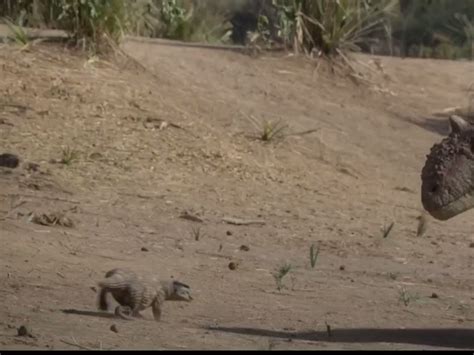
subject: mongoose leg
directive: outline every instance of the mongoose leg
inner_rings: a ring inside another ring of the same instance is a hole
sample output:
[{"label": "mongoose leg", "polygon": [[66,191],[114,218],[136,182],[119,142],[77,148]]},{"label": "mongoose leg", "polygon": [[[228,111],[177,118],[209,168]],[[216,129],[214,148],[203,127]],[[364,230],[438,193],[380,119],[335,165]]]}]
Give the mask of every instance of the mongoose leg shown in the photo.
[{"label": "mongoose leg", "polygon": [[139,307],[141,306],[137,305],[135,309],[132,310],[132,317],[136,318],[143,319],[143,317],[139,312]]},{"label": "mongoose leg", "polygon": [[139,319],[143,319],[143,317],[139,312],[139,310],[138,305],[134,310],[130,307],[126,306],[117,306],[115,309],[115,315],[123,319],[128,320],[133,320],[137,318]]},{"label": "mongoose leg", "polygon": [[133,320],[132,311],[132,310],[130,307],[126,306],[117,306],[115,309],[115,315],[125,320]]},{"label": "mongoose leg", "polygon": [[157,298],[152,304],[152,310],[155,321],[160,321],[162,312],[162,302],[160,302]]},{"label": "mongoose leg", "polygon": [[108,309],[108,303],[106,298],[108,291],[107,289],[103,288],[100,290],[99,299],[99,309],[103,311],[107,311]]}]

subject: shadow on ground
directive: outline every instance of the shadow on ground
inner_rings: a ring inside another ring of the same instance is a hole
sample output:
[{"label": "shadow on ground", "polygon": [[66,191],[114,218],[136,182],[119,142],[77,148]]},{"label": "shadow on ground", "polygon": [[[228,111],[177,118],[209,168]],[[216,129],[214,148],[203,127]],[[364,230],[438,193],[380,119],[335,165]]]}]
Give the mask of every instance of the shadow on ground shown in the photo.
[{"label": "shadow on ground", "polygon": [[421,119],[421,121],[410,120],[410,122],[414,124],[431,132],[438,134],[442,136],[446,136],[449,135],[450,131],[448,119],[443,119],[426,117]]},{"label": "shadow on ground", "polygon": [[464,329],[336,329],[331,331],[331,336],[326,332],[296,332],[276,331],[260,329],[242,328],[211,327],[207,329],[216,332],[221,332],[252,336],[276,338],[333,343],[385,343],[406,344],[458,349],[474,349],[474,330]]},{"label": "shadow on ground", "polygon": [[103,312],[91,311],[86,311],[71,309],[66,309],[61,311],[66,314],[85,316],[96,317],[101,318],[112,319],[116,318],[115,314]]},{"label": "shadow on ground", "polygon": [[445,136],[449,135],[450,131],[449,122],[448,118],[430,117],[413,118],[403,114],[395,114],[398,118],[404,121],[415,125],[430,132],[437,134],[441,136]]}]

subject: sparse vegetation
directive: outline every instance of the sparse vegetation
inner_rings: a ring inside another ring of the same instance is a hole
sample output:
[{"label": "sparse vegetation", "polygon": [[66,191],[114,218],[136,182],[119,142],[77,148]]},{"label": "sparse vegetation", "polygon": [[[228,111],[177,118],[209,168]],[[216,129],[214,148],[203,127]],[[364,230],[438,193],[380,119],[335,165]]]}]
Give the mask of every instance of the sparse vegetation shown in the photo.
[{"label": "sparse vegetation", "polygon": [[378,1],[376,6],[371,5],[370,1],[364,0],[343,0],[339,1],[325,0],[314,1],[308,0],[274,0],[275,5],[286,15],[282,20],[282,28],[286,28],[285,34],[291,38],[290,42],[293,42],[295,51],[309,53],[315,50],[321,55],[328,55],[343,54],[346,50],[359,51],[361,43],[368,40],[371,35],[385,28],[385,23],[388,14],[392,12],[397,4],[395,0],[386,0]]},{"label": "sparse vegetation", "polygon": [[73,149],[72,149],[68,146],[62,149],[62,159],[61,157],[60,163],[68,166],[72,165],[72,163],[78,159],[79,153],[79,152]]},{"label": "sparse vegetation", "polygon": [[286,276],[292,271],[293,267],[291,264],[285,264],[281,266],[280,266],[277,271],[273,275],[275,279],[277,285],[277,289],[280,291],[284,288],[283,281]]},{"label": "sparse vegetation", "polygon": [[194,240],[196,241],[200,241],[201,237],[203,237],[205,234],[202,232],[201,227],[193,227],[191,231],[191,234]]},{"label": "sparse vegetation", "polygon": [[29,43],[28,35],[27,34],[23,27],[23,17],[20,17],[18,21],[18,25],[17,25],[11,20],[6,18],[4,20],[7,25],[13,36],[13,40],[19,45],[23,46],[27,46]]},{"label": "sparse vegetation", "polygon": [[156,29],[156,36],[172,39],[196,42],[225,42],[229,40],[231,26],[226,17],[226,12],[234,6],[235,1],[228,1],[226,6],[222,2],[213,0],[204,2],[200,1],[166,0],[159,2],[155,2],[159,14]]},{"label": "sparse vegetation", "polygon": [[314,269],[316,265],[319,256],[320,250],[320,248],[315,246],[314,243],[310,248],[310,260],[311,268]]},{"label": "sparse vegetation", "polygon": [[395,17],[391,20],[393,40],[400,42],[401,56],[427,57],[457,59],[457,58],[471,58],[473,45],[472,34],[474,19],[474,2],[470,1],[424,0],[413,1],[405,0],[400,0],[400,16]]},{"label": "sparse vegetation", "polygon": [[[188,41],[225,42],[244,37],[272,46],[276,42],[283,43],[285,47],[299,53],[314,53],[318,56],[345,56],[345,52],[362,50],[382,54],[443,58],[474,58],[474,5],[472,1],[422,0],[416,1],[392,0],[231,0],[224,2],[217,0],[200,1],[194,0],[112,0],[108,1],[88,0],[25,0],[16,2],[7,1],[0,5],[0,17],[11,18],[13,23],[22,18],[25,26],[58,28],[66,30],[75,42],[96,51],[103,50],[116,43],[127,33],[153,37],[161,37]],[[240,15],[238,22],[232,20],[235,15]],[[233,31],[239,31],[240,35],[236,35]]]},{"label": "sparse vegetation", "polygon": [[94,51],[101,51],[109,44],[108,41],[119,42],[127,26],[127,16],[129,9],[129,2],[122,0],[96,1],[67,1],[63,0],[56,4],[59,15],[56,19],[60,24],[61,28],[65,29],[72,37],[76,43],[82,43],[84,47],[90,48]]},{"label": "sparse vegetation", "polygon": [[265,142],[269,142],[277,138],[282,136],[283,132],[287,127],[286,125],[282,124],[282,122],[281,121],[273,122],[269,121],[265,121],[263,124],[260,139]]},{"label": "sparse vegetation", "polygon": [[275,140],[284,136],[284,131],[289,127],[282,122],[282,120],[272,121],[266,120],[259,122],[254,118],[252,116],[252,121],[257,130],[256,134],[256,138],[264,142],[270,142]]},{"label": "sparse vegetation", "polygon": [[384,226],[383,229],[383,239],[387,239],[390,235],[393,230],[394,226],[395,226],[395,222],[393,222],[388,226]]},{"label": "sparse vegetation", "polygon": [[399,290],[399,302],[403,303],[405,307],[407,307],[413,302],[417,301],[419,298],[419,296],[412,294],[405,288],[404,287]]},{"label": "sparse vegetation", "polygon": [[62,29],[68,33],[73,43],[93,52],[104,52],[114,45],[119,43],[124,34],[132,31],[132,27],[136,28],[137,24],[142,24],[142,28],[149,25],[149,18],[143,10],[153,1],[139,0],[130,1],[122,0],[99,1],[95,0],[55,0],[43,1],[20,1],[13,6],[10,4],[2,8],[0,12],[8,16],[21,18],[27,26],[39,26]]}]

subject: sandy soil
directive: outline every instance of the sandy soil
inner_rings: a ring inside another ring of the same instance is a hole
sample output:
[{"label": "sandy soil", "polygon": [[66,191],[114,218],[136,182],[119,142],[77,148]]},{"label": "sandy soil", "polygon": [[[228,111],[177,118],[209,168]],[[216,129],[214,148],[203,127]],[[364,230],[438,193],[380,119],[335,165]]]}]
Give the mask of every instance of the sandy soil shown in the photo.
[{"label": "sandy soil", "polygon": [[[474,221],[470,212],[444,224],[429,219],[427,233],[417,238],[418,218],[421,214],[420,175],[426,153],[448,130],[446,119],[432,117],[432,112],[467,103],[467,91],[474,78],[474,63],[464,62],[379,58],[386,74],[374,73],[378,85],[361,85],[321,68],[316,72],[314,62],[278,54],[252,57],[230,52],[127,41],[123,49],[138,62],[122,58],[97,62],[54,45],[38,44],[26,50],[4,45],[0,49],[0,151],[18,154],[24,163],[15,171],[0,170],[0,349],[9,349],[399,349],[474,349],[474,307],[472,275]],[[146,320],[127,322],[97,312],[95,286],[107,270],[122,266],[164,278],[174,277],[192,286],[194,301],[188,304],[167,302],[161,322],[153,322],[150,309],[144,313]],[[253,138],[263,120],[280,121],[289,126],[283,137],[267,144]],[[73,227],[43,226],[31,222],[32,213],[64,215],[74,223]],[[234,226],[222,221],[225,217],[265,220],[265,225]],[[278,291],[273,273],[286,262],[293,267]],[[310,264],[309,251],[313,243],[320,251],[314,270]],[[31,328],[34,338],[15,336],[21,324]],[[70,165],[58,163],[68,151],[75,153]],[[202,224],[181,218],[185,211],[202,219]],[[383,239],[383,228],[396,222],[388,238]],[[360,55],[359,60],[369,65],[374,58]],[[229,262],[239,263],[237,270],[229,270]],[[35,172],[26,162],[40,164]],[[200,228],[199,240],[192,234]],[[119,333],[109,330],[115,324]]]}]

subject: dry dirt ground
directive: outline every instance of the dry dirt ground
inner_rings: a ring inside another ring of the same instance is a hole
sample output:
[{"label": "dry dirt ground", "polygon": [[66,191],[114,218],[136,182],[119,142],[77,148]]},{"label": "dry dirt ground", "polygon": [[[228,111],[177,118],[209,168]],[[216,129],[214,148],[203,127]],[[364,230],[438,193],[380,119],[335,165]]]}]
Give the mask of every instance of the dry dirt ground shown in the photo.
[{"label": "dry dirt ground", "polygon": [[[0,349],[388,349],[474,349],[473,236],[474,219],[471,211],[445,224],[430,220],[425,235],[416,237],[421,213],[420,175],[426,153],[448,130],[446,119],[432,117],[431,112],[467,103],[469,85],[474,81],[474,63],[464,62],[379,58],[387,75],[373,74],[380,86],[362,85],[327,71],[324,65],[316,71],[314,62],[281,54],[252,57],[227,51],[151,44],[127,41],[123,49],[137,61],[120,58],[97,62],[56,45],[38,44],[27,50],[5,45],[0,48],[0,151],[18,154],[24,161],[19,169],[0,172]],[[161,323],[153,321],[150,309],[145,312],[146,320],[122,321],[97,313],[95,287],[106,271],[121,266],[167,278],[173,277],[192,286],[194,301],[188,304],[167,302]],[[281,121],[289,126],[282,138],[266,144],[252,137],[263,120]],[[33,224],[32,213],[64,215],[74,223],[72,227]],[[265,221],[265,225],[233,226],[222,221],[227,217]],[[279,292],[274,274],[284,263],[292,266]],[[310,265],[309,249],[313,243],[320,250],[314,269]],[[34,338],[15,336],[21,324],[31,328]],[[181,218],[184,211],[201,218],[202,224]],[[382,233],[393,221],[396,225],[386,239]],[[56,162],[74,152],[70,165]],[[371,64],[373,57],[359,56],[359,62]],[[237,270],[229,270],[230,261],[238,264]],[[40,164],[36,172],[27,162]],[[192,233],[200,230],[199,241]]]}]

